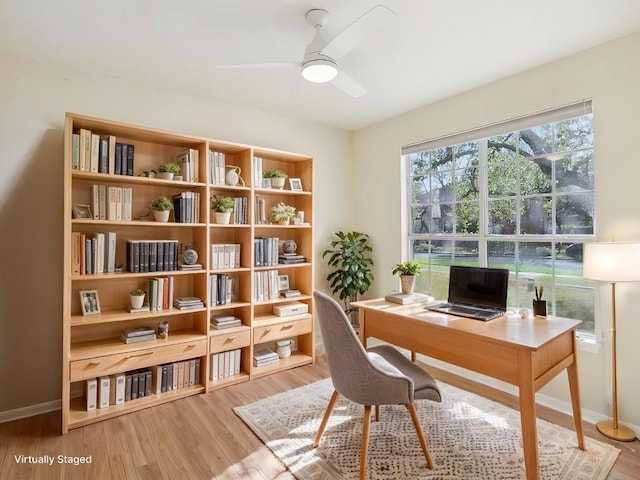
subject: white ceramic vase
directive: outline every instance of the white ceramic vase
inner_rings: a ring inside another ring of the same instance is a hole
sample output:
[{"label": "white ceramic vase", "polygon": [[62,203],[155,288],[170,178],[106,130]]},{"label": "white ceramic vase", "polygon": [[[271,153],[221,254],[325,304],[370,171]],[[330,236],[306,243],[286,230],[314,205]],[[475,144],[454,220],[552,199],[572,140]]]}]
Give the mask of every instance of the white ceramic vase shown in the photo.
[{"label": "white ceramic vase", "polygon": [[169,218],[170,212],[169,210],[161,211],[157,210],[153,211],[154,215],[154,218],[156,222],[168,222]]},{"label": "white ceramic vase", "polygon": [[415,286],[416,275],[400,275],[401,285],[401,289],[402,293],[413,293]]},{"label": "white ceramic vase", "polygon": [[218,224],[229,224],[230,222],[231,212],[225,212],[227,213],[219,212],[215,212],[215,217],[217,225]]}]

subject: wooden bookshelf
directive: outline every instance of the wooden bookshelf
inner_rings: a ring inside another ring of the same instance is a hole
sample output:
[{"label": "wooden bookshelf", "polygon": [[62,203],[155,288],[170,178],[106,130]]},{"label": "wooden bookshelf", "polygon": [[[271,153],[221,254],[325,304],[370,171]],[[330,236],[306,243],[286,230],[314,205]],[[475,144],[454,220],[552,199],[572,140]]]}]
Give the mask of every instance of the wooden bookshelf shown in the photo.
[{"label": "wooden bookshelf", "polygon": [[[62,432],[190,395],[198,394],[314,362],[312,289],[313,285],[313,159],[307,156],[175,133],[80,115],[67,113],[65,121],[64,146],[64,239]],[[85,380],[198,359],[200,376],[190,385],[87,411]],[[81,130],[134,147],[132,175],[110,173],[105,155],[106,171],[91,171],[90,151],[87,163],[74,165],[74,135]],[[161,310],[130,313],[128,292],[137,288],[148,290],[150,279],[172,278],[173,297],[199,297],[204,303],[203,307],[183,311],[167,303]],[[133,271],[127,249],[137,242],[152,244],[176,240],[172,269],[160,271]],[[307,262],[266,267],[256,265],[255,240],[261,236],[295,241]],[[148,206],[155,197],[163,195],[170,199],[184,192],[193,192],[194,208],[200,215],[194,223],[176,223],[173,212],[168,223],[155,222]],[[120,218],[72,218],[73,205],[97,206],[103,212],[105,207],[93,193],[93,188],[111,192],[130,192],[130,218],[126,218],[125,207]],[[105,232],[115,233],[114,271],[108,271],[108,254],[104,254],[104,266],[96,264],[98,272],[86,273],[78,260],[81,244],[94,251],[101,240],[85,242]],[[257,298],[256,272],[276,270],[278,275],[288,275],[290,286],[302,292],[297,298]],[[199,158],[193,179],[165,180],[144,176],[143,172],[157,170],[160,164],[173,161],[187,149]],[[246,198],[246,223],[217,224],[209,202],[216,195]],[[275,341],[292,338],[296,348],[290,357],[260,368],[252,366],[255,347],[275,349]],[[169,338],[126,344],[119,337],[124,329],[147,326],[156,330],[159,322],[169,323]],[[303,191],[292,191],[288,181],[283,190],[264,188],[258,171],[282,169],[291,178],[301,179]],[[270,209],[280,201],[304,211],[304,224],[276,225],[270,221]],[[212,244],[240,245],[239,265],[212,267]],[[219,377],[211,372],[213,355],[239,350],[237,373]],[[219,304],[214,303],[210,282],[213,275],[232,277],[234,298]],[[229,169],[218,168],[214,176],[211,151],[223,154],[225,163],[238,168],[243,182],[228,186],[224,179]],[[307,304],[308,314],[288,317],[275,316],[273,308],[294,301]],[[100,314],[83,315],[80,294],[84,290],[98,293]],[[196,250],[201,270],[179,270],[179,261],[186,245]],[[241,320],[241,326],[217,330],[210,326],[210,319],[217,315],[235,316]],[[265,223],[257,216],[259,206],[265,213]]]}]

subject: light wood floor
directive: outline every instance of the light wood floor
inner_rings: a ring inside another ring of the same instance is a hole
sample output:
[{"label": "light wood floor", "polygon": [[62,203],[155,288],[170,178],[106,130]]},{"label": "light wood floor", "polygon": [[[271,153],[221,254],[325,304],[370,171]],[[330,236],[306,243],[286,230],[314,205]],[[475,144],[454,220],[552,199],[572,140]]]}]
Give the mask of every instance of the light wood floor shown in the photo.
[{"label": "light wood floor", "polygon": [[[327,377],[328,371],[325,360],[321,358],[314,364],[203,395],[198,395],[75,430],[64,436],[60,435],[60,412],[54,412],[0,425],[0,479],[129,479],[209,479],[292,480],[292,476],[231,410],[233,406],[244,404]],[[607,480],[640,480],[640,442],[617,442],[609,440],[598,433],[593,425],[585,424],[586,435],[615,445],[623,450]],[[486,387],[431,368],[433,375],[441,380],[516,408],[517,404],[513,397]],[[567,416],[543,407],[539,407],[537,416],[572,429],[572,419]],[[16,463],[15,455],[49,456],[55,459],[52,466]],[[58,455],[75,456],[91,456],[92,463],[88,465],[58,464]]]}]

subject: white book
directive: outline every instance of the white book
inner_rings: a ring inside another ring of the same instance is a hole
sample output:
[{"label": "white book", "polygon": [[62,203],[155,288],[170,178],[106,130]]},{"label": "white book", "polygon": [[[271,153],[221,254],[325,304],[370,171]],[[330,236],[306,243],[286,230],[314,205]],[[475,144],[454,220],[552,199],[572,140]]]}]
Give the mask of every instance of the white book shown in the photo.
[{"label": "white book", "polygon": [[78,133],[72,133],[72,169],[76,170],[80,170],[79,156],[79,152],[80,136]]},{"label": "white book", "polygon": [[109,406],[110,388],[110,378],[107,376],[101,376],[98,380],[98,408],[106,408]]},{"label": "white book", "polygon": [[173,384],[173,390],[177,390],[179,385],[179,366],[181,362],[175,362],[173,366],[173,376],[172,380]]},{"label": "white book", "polygon": [[99,153],[99,143],[100,139],[99,135],[95,134],[91,134],[90,161],[90,171],[98,173]]},{"label": "white book", "polygon": [[100,186],[94,183],[91,187],[91,204],[93,219],[98,220],[100,217]]},{"label": "white book", "polygon": [[200,380],[195,378],[195,359],[193,359],[189,361],[189,385],[191,386],[195,385],[196,381],[200,382],[198,381]]},{"label": "white book", "polygon": [[95,377],[91,379],[86,380],[85,385],[86,407],[87,411],[91,411],[96,410],[97,406],[97,399],[98,381]]},{"label": "white book", "polygon": [[234,352],[235,357],[236,357],[234,374],[236,375],[240,373],[241,353],[241,349],[236,349]]},{"label": "white book", "polygon": [[227,351],[229,359],[227,376],[231,376],[234,375],[235,367],[235,356],[234,351]]},{"label": "white book", "polygon": [[215,353],[211,355],[211,362],[210,379],[213,380],[217,380],[218,378],[218,372],[219,354]]},{"label": "white book", "polygon": [[126,377],[124,373],[116,374],[110,376],[109,399],[109,404],[116,405],[123,404],[125,400],[125,393]]}]

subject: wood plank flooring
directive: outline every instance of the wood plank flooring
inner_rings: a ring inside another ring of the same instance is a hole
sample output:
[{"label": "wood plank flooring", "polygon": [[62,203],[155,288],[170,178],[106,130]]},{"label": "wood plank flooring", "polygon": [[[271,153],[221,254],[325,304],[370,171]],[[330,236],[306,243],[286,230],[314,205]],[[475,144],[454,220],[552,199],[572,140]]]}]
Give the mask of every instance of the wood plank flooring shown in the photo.
[{"label": "wood plank flooring", "polygon": [[[328,371],[325,359],[319,358],[315,364],[284,372],[202,395],[198,395],[71,431],[66,435],[60,436],[60,412],[53,412],[0,425],[0,479],[63,479],[68,480],[83,479],[154,479],[290,480],[294,478],[231,410],[233,406],[244,404],[327,377]],[[615,442],[600,435],[592,424],[585,424],[585,435],[618,446],[622,451],[607,480],[640,480],[640,442]],[[431,372],[440,380],[516,408],[517,400],[511,396],[431,367]],[[554,423],[573,429],[571,417],[543,407],[538,407],[538,416]],[[53,458],[53,466],[18,462],[15,458],[20,455],[38,457],[49,456]],[[73,457],[91,457],[91,464],[58,463],[58,455]]]}]

